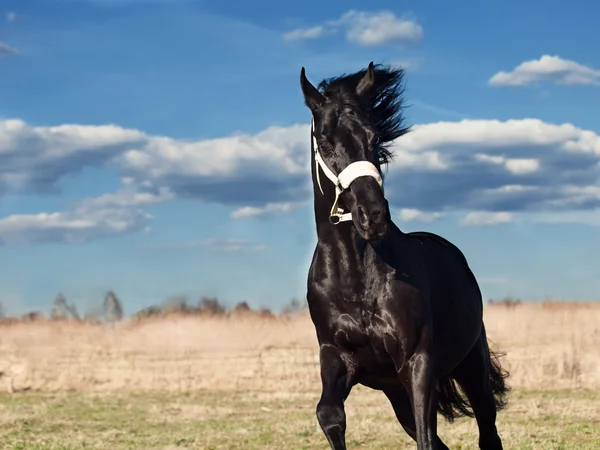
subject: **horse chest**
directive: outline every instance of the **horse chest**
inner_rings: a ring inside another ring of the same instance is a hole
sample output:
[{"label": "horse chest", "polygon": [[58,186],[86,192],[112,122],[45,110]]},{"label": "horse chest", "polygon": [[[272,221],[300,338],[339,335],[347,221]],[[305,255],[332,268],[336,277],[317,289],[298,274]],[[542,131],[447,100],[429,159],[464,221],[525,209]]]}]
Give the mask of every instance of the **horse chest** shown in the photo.
[{"label": "horse chest", "polygon": [[347,365],[352,367],[353,371],[367,372],[374,369],[393,367],[393,359],[391,354],[397,351],[398,337],[391,325],[383,319],[372,313],[362,311],[356,314],[341,314],[332,331],[333,343],[343,354]]}]

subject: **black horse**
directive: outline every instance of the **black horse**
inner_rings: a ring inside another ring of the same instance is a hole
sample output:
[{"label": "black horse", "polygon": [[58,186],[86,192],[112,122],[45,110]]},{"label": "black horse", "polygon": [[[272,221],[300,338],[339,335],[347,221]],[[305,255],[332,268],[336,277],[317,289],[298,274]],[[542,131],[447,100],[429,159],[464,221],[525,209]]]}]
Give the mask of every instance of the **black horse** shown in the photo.
[{"label": "black horse", "polygon": [[462,252],[446,239],[428,232],[404,233],[393,223],[383,189],[381,167],[393,157],[389,147],[393,140],[408,132],[401,115],[404,71],[371,63],[365,71],[322,80],[317,90],[308,80],[302,67],[301,84],[305,102],[313,115],[311,159],[316,227],[318,240],[308,275],[307,298],[320,349],[322,393],[316,409],[318,421],[332,449],[346,449],[345,438],[346,421],[344,403],[354,385],[358,383],[385,392],[403,429],[416,441],[419,450],[449,448],[437,437],[437,411],[450,422],[460,416],[475,417],[478,425],[480,449],[503,449],[496,427],[496,413],[505,406],[509,387],[504,383],[508,373],[501,368],[496,354],[490,351],[482,318],[483,308],[479,286]]}]

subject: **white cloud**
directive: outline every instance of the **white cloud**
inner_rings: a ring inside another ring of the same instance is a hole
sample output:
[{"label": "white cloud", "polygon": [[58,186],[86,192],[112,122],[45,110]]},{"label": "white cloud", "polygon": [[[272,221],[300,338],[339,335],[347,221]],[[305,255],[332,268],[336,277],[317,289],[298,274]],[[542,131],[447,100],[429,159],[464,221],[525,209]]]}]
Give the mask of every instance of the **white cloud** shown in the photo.
[{"label": "white cloud", "polygon": [[507,212],[497,212],[475,211],[467,213],[465,217],[460,221],[460,225],[465,226],[483,226],[494,225],[498,224],[507,223],[511,221],[513,217],[511,213]]},{"label": "white cloud", "polygon": [[569,123],[558,125],[546,123],[538,119],[530,118],[503,121],[497,120],[462,120],[458,122],[437,122],[413,126],[413,131],[401,137],[397,143],[402,143],[398,147],[397,151],[407,150],[412,153],[426,151],[443,145],[454,148],[458,145],[469,146],[469,153],[472,148],[481,148],[500,149],[507,154],[518,154],[522,152],[524,145],[544,146],[553,145],[560,145],[564,150],[571,149],[577,152],[589,151],[600,155],[600,137],[592,131],[580,129]]},{"label": "white cloud", "polygon": [[364,46],[375,46],[393,43],[413,43],[419,41],[423,35],[423,28],[413,20],[398,18],[392,11],[368,12],[350,10],[337,19],[331,20],[322,25],[304,28],[300,28],[287,32],[283,35],[285,40],[312,39],[344,29],[346,33],[346,38],[348,42]]},{"label": "white cloud", "polygon": [[58,242],[76,244],[99,238],[142,229],[144,225],[152,219],[151,215],[136,209],[111,208],[95,209],[82,205],[73,211],[31,214],[14,214],[0,219],[0,242],[4,245],[13,246],[37,243],[43,243]]},{"label": "white cloud", "polygon": [[16,49],[7,45],[6,43],[0,42],[0,58],[7,56],[11,56],[19,54],[19,51]]},{"label": "white cloud", "polygon": [[[505,120],[465,120],[458,122],[438,122],[414,127],[412,132],[396,141],[395,150],[399,156],[391,167],[387,182],[399,187],[386,190],[392,205],[429,211],[469,210],[473,211],[510,212],[513,217],[524,212],[561,211],[593,208],[600,204],[600,200],[589,194],[576,193],[572,187],[584,188],[595,184],[600,174],[600,136],[591,131],[578,128],[571,124],[558,125],[545,123],[537,119]],[[472,223],[473,216],[466,223]]]},{"label": "white cloud", "polygon": [[411,208],[404,208],[399,211],[398,217],[400,221],[407,222],[415,221],[424,222],[430,222],[435,221],[444,217],[444,214],[440,212],[431,212],[421,211],[417,209]]},{"label": "white cloud", "polygon": [[505,166],[507,170],[515,174],[523,174],[535,172],[539,169],[540,165],[538,160],[534,158],[524,159],[526,158],[506,158],[502,156],[492,156],[481,153],[474,154],[475,160]]},{"label": "white cloud", "polygon": [[314,39],[321,36],[325,31],[323,26],[315,26],[308,28],[301,28],[293,30],[284,34],[283,36],[285,40],[299,40]]},{"label": "white cloud", "polygon": [[568,185],[564,187],[564,192],[569,195],[564,198],[553,199],[549,203],[554,206],[563,207],[570,207],[584,205],[590,203],[595,203],[600,201],[600,186],[595,185],[591,186],[574,186]]},{"label": "white cloud", "polygon": [[180,243],[171,243],[148,246],[144,248],[151,249],[168,250],[179,251],[183,251],[202,248],[208,251],[223,252],[261,252],[266,250],[267,246],[253,244],[244,239],[234,238],[211,238],[209,239],[188,241]]},{"label": "white cloud", "polygon": [[116,193],[106,194],[93,198],[86,199],[84,203],[86,207],[90,208],[125,207],[148,206],[174,199],[174,195],[170,192],[168,188],[160,188],[156,194],[147,192],[137,192],[133,190],[123,190]]},{"label": "white cloud", "polygon": [[143,212],[122,209],[82,210],[78,209],[72,212],[63,212],[28,214],[16,214],[0,219],[0,239],[3,244],[10,246],[37,243],[59,242],[68,243],[82,243],[96,238],[119,234],[129,231],[141,229],[143,225],[153,217]]},{"label": "white cloud", "polygon": [[254,245],[249,243],[245,240],[232,238],[224,239],[213,238],[202,241],[201,244],[204,248],[215,251],[231,252],[248,251],[254,252],[259,251],[264,251],[267,247],[264,245]]},{"label": "white cloud", "polygon": [[285,213],[290,211],[296,206],[302,203],[292,203],[289,202],[285,203],[269,203],[264,206],[260,207],[246,206],[237,209],[231,212],[230,217],[234,219],[238,219],[261,216],[270,214],[279,213]]},{"label": "white cloud", "polygon": [[288,128],[278,127],[271,127],[255,135],[239,134],[233,136],[200,141],[186,141],[163,137],[148,138],[145,146],[125,152],[120,160],[126,167],[147,172],[154,178],[168,177],[172,173],[179,175],[227,177],[232,173],[242,170],[258,174],[270,171],[292,174],[304,172],[304,158],[294,154],[293,150],[299,147],[305,138],[303,134],[304,126],[293,126]]},{"label": "white cloud", "polygon": [[538,160],[534,158],[517,158],[513,159],[508,159],[506,162],[506,168],[511,172],[515,174],[526,174],[535,172],[539,170],[540,165]]},{"label": "white cloud", "polygon": [[560,84],[577,85],[600,85],[600,70],[594,69],[571,60],[567,60],[555,55],[543,55],[540,59],[536,60],[525,61],[509,72],[502,71],[497,73],[490,78],[489,84],[493,86],[521,86],[538,83],[542,81],[553,81]]},{"label": "white cloud", "polygon": [[389,61],[389,65],[392,67],[405,69],[403,70],[408,71],[416,71],[420,66],[423,61],[423,58],[413,58],[415,59],[397,60],[393,60]]},{"label": "white cloud", "polygon": [[490,194],[496,194],[501,195],[514,193],[519,194],[524,192],[536,190],[539,187],[535,186],[526,186],[515,184],[506,185],[495,188],[489,188],[484,191]]},{"label": "white cloud", "polygon": [[153,216],[143,211],[139,207],[164,202],[172,197],[168,190],[164,189],[157,194],[135,192],[131,190],[123,190],[116,193],[102,195],[98,197],[86,198],[77,202],[71,210],[59,212],[30,214],[14,214],[0,219],[0,243],[9,246],[13,246],[37,243],[59,243],[78,244],[100,238],[146,229]]},{"label": "white cloud", "polygon": [[0,195],[13,192],[45,192],[55,190],[57,182],[65,175],[77,173],[84,167],[101,166],[107,163],[115,156],[121,154],[127,149],[147,143],[147,136],[136,130],[125,129],[114,125],[88,126],[80,125],[65,125],[50,127],[33,127],[20,120],[11,120],[0,121]]},{"label": "white cloud", "polygon": [[239,134],[229,137],[199,141],[186,141],[160,137],[149,137],[145,146],[126,151],[116,160],[126,175],[135,179],[138,184],[145,182],[155,186],[167,186],[180,197],[201,199],[240,206],[262,207],[267,203],[284,203],[297,201],[309,191],[306,176],[310,142],[306,138],[309,125],[293,125],[289,127],[271,127],[255,135]]},{"label": "white cloud", "polygon": [[[116,170],[123,183],[123,191],[83,200],[68,211],[36,215],[13,215],[0,220],[0,236],[5,243],[50,241],[75,242],[147,227],[151,219],[141,208],[177,197],[232,206],[231,217],[235,219],[283,213],[300,204],[311,201],[309,124],[298,124],[287,127],[271,127],[257,134],[240,134],[209,140],[183,140],[151,135],[113,125],[101,126],[66,125],[55,127],[32,127],[18,120],[0,121],[0,196],[25,192],[57,193],[60,179],[92,165]],[[478,224],[509,220],[525,213],[569,214],[582,220],[589,216],[578,214],[600,207],[597,181],[600,176],[600,135],[569,124],[549,124],[536,119],[516,120],[467,120],[417,125],[393,145],[396,155],[386,174],[386,194],[392,207],[401,210],[399,218],[406,221],[437,220],[453,211],[478,212],[463,219],[462,224]]]},{"label": "white cloud", "polygon": [[6,13],[6,21],[8,22],[12,22],[16,20],[18,16],[16,12],[12,11],[10,11]]},{"label": "white cloud", "polygon": [[370,13],[351,10],[341,16],[338,22],[347,27],[347,41],[364,46],[374,46],[397,42],[402,43],[417,42],[422,38],[423,34],[422,26],[410,20],[397,18],[394,13],[387,11],[382,11],[378,13]]},{"label": "white cloud", "polygon": [[583,224],[600,227],[600,207],[588,210],[562,211],[561,212],[547,211],[537,213],[535,219],[537,223],[554,223],[552,224],[560,223]]}]

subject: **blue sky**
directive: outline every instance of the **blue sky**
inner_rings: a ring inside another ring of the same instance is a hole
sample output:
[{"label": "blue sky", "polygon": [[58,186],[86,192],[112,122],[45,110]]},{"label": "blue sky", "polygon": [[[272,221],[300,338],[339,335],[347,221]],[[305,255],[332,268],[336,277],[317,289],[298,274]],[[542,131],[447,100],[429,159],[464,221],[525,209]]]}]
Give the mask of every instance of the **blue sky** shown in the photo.
[{"label": "blue sky", "polygon": [[310,111],[304,106],[298,79],[302,65],[311,81],[365,68],[370,61],[406,66],[407,121],[414,129],[395,143],[396,161],[390,165],[386,188],[396,223],[405,231],[429,230],[446,236],[464,251],[488,299],[511,295],[532,300],[546,297],[591,300],[600,298],[600,126],[600,57],[594,46],[600,39],[595,22],[600,6],[584,2],[529,1],[508,1],[501,4],[381,1],[374,10],[354,1],[275,3],[264,1],[57,0],[3,1],[0,13],[0,200],[0,299],[9,311],[46,310],[59,290],[84,310],[99,303],[107,289],[115,289],[128,313],[172,295],[217,295],[229,304],[241,301],[278,308],[293,297],[304,297],[306,275],[315,240],[308,172]]}]

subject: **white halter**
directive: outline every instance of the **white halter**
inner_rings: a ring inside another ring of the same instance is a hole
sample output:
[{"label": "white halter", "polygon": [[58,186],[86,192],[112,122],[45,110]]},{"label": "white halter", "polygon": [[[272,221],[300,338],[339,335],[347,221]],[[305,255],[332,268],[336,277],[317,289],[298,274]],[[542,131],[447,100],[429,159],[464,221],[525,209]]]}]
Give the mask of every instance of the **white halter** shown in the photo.
[{"label": "white halter", "polygon": [[367,161],[359,161],[351,163],[336,176],[333,172],[325,163],[318,149],[318,144],[314,132],[314,117],[312,121],[311,133],[315,155],[316,171],[316,176],[320,191],[324,194],[321,186],[319,172],[319,166],[327,177],[335,186],[335,199],[332,206],[329,219],[332,224],[337,224],[343,221],[348,221],[352,220],[352,215],[350,212],[344,213],[344,210],[338,206],[339,197],[343,191],[347,189],[354,180],[363,176],[372,176],[383,190],[383,184],[381,176],[375,165]]}]

